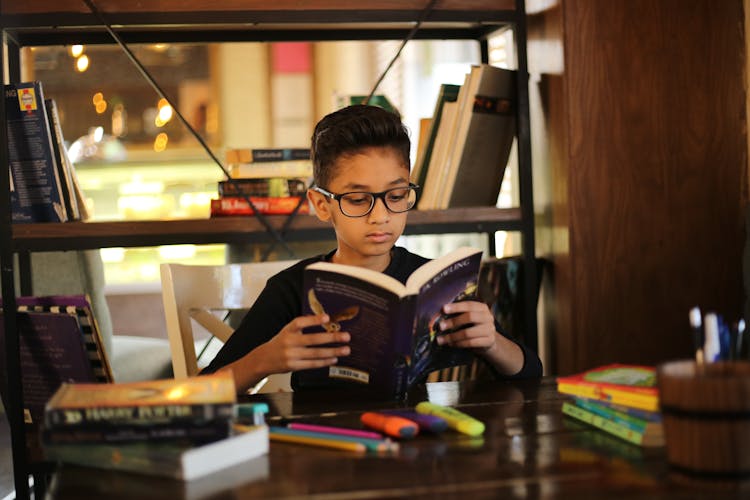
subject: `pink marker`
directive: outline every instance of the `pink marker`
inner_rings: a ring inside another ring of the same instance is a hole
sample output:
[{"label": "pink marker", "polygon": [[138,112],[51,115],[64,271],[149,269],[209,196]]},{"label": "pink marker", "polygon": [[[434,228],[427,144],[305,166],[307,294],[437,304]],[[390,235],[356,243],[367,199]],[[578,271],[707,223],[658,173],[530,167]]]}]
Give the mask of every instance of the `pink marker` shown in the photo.
[{"label": "pink marker", "polygon": [[291,429],[310,431],[338,435],[364,438],[375,439],[383,439],[383,435],[379,433],[361,430],[346,428],[320,425],[300,423],[291,423],[286,426]]}]

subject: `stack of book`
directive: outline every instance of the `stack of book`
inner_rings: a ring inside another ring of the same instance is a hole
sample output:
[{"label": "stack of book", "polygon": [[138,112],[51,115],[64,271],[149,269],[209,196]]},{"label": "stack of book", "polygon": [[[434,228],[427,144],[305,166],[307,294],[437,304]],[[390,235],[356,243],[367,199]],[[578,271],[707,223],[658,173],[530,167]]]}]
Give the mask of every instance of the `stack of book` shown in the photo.
[{"label": "stack of book", "polygon": [[88,219],[88,212],[76,173],[66,148],[55,100],[44,98],[42,82],[37,81],[4,85],[8,157],[10,170],[12,217],[14,223],[61,222]]},{"label": "stack of book", "polygon": [[656,375],[654,367],[620,364],[610,364],[575,375],[557,378],[558,392],[574,396],[574,400],[564,402],[562,408],[564,414],[632,443],[645,447],[659,447],[665,444],[663,427],[656,384]]},{"label": "stack of book", "polygon": [[268,430],[265,424],[241,426],[235,425],[236,399],[234,382],[230,372],[221,372],[216,374],[177,380],[170,379],[116,384],[63,384],[46,405],[42,442],[47,459],[79,465],[167,476],[185,480],[193,479],[268,453]]},{"label": "stack of book", "polygon": [[432,123],[424,142],[424,148],[418,155],[412,174],[412,181],[422,186],[422,194],[418,203],[419,210],[442,209],[452,207],[495,206],[516,133],[515,75],[513,71],[485,64],[474,66],[466,76],[462,86],[443,84],[440,89],[434,111]]},{"label": "stack of book", "polygon": [[254,215],[254,211],[249,202],[248,197],[257,211],[263,214],[289,214],[294,212],[309,213],[309,208],[305,198],[308,185],[312,176],[312,168],[310,160],[310,150],[306,148],[270,148],[268,149],[231,149],[226,152],[226,162],[230,170],[231,178],[218,183],[218,198],[211,200],[211,217],[218,217],[236,215]]}]

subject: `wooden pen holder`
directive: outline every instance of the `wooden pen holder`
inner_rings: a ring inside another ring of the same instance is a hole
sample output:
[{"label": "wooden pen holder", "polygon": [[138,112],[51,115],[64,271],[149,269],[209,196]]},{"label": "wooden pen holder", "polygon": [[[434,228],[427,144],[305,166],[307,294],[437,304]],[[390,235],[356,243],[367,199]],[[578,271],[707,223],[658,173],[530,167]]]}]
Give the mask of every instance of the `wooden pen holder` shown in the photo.
[{"label": "wooden pen holder", "polygon": [[744,361],[708,363],[698,366],[694,361],[686,360],[666,363],[658,367],[657,380],[666,442],[668,463],[675,471],[695,479],[725,482],[750,481],[750,363]]}]

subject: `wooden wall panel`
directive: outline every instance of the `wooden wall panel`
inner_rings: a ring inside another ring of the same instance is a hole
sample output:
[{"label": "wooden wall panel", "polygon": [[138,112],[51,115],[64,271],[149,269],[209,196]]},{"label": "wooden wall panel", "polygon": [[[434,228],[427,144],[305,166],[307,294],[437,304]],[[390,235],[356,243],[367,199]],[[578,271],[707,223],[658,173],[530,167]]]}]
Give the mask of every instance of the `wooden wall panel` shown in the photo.
[{"label": "wooden wall panel", "polygon": [[741,253],[743,241],[743,208],[747,198],[743,1],[619,0],[608,1],[566,0],[561,2],[565,60],[562,89],[556,96],[564,101],[567,117],[559,126],[567,148],[553,171],[564,176],[565,193],[554,187],[553,220],[567,223],[568,255],[561,255],[559,247],[554,250],[555,274],[570,277],[568,282],[556,283],[557,312],[554,320],[558,372],[569,373],[611,361],[653,363],[690,354],[687,309],[696,303],[736,318],[741,312]]}]

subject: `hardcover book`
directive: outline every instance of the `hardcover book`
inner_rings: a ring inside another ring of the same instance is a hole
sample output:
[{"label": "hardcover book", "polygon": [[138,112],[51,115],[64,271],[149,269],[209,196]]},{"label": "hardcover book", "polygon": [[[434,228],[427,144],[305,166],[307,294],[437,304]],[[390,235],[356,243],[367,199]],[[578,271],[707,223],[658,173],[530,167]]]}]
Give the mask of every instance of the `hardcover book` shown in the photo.
[{"label": "hardcover book", "polygon": [[594,426],[604,431],[637,445],[647,447],[653,447],[664,446],[664,436],[663,431],[660,432],[658,428],[652,427],[648,430],[644,429],[640,430],[634,428],[619,421],[613,419],[570,402],[564,402],[562,408],[563,413],[578,420]]},{"label": "hardcover book", "polygon": [[444,188],[437,208],[477,206],[495,206],[516,132],[515,72],[485,64],[480,66],[476,75],[472,74],[465,102],[457,119],[451,154],[447,162]]},{"label": "hardcover book", "polygon": [[305,269],[303,308],[305,314],[328,313],[331,321],[323,327],[328,331],[342,330],[350,333],[351,354],[338,360],[337,364],[325,368],[302,371],[297,374],[299,385],[312,387],[331,384],[332,379],[344,384],[359,384],[389,397],[400,396],[414,384],[423,381],[430,372],[447,367],[470,364],[474,359],[470,351],[437,345],[437,336],[444,333],[440,331],[439,324],[444,317],[442,307],[447,303],[475,298],[482,250],[466,247],[462,247],[440,258],[428,262],[412,273],[405,285],[382,273],[358,267],[322,262],[311,264]]},{"label": "hardcover book", "polygon": [[44,100],[52,138],[53,150],[55,160],[61,185],[61,189],[66,210],[69,220],[79,220],[83,217],[80,212],[80,208],[81,204],[78,200],[73,178],[73,166],[68,156],[56,103],[53,99],[46,99]]},{"label": "hardcover book", "polygon": [[418,154],[412,173],[412,181],[420,186],[424,186],[434,147],[443,114],[444,103],[456,101],[459,93],[460,85],[450,84],[442,84],[439,91],[436,102],[432,120],[428,129],[422,154]]},{"label": "hardcover book", "polygon": [[198,444],[210,442],[229,437],[231,429],[232,421],[230,417],[208,421],[189,421],[185,420],[173,422],[150,424],[145,422],[126,424],[86,424],[59,426],[50,428],[45,425],[42,434],[42,444],[87,444],[120,443],[151,441],[169,441],[182,440]]},{"label": "hardcover book", "polygon": [[241,148],[237,149],[228,149],[225,156],[227,164],[248,163],[256,163],[301,160],[310,160],[311,152],[309,148]]},{"label": "hardcover book", "polygon": [[249,427],[243,427],[243,431],[211,443],[198,445],[185,441],[162,443],[145,442],[121,444],[91,444],[87,445],[67,444],[47,444],[44,449],[46,457],[50,460],[95,468],[106,469],[169,477],[186,481],[194,480],[230,468],[246,480],[260,479],[268,476],[268,462],[266,457],[269,447],[268,428],[264,425]]},{"label": "hardcover book", "polygon": [[223,416],[236,402],[234,381],[230,372],[223,371],[215,374],[181,379],[168,379],[122,383],[104,384],[82,384],[64,383],[47,403],[45,411],[45,421],[51,426],[83,424],[111,420],[115,426],[117,422],[133,422],[156,423],[176,414],[201,421],[214,420]]},{"label": "hardcover book", "polygon": [[8,156],[10,171],[12,218],[13,223],[54,222],[65,222],[68,218],[64,203],[62,187],[55,159],[52,135],[46,111],[41,81],[14,84],[6,84],[4,88]]},{"label": "hardcover book", "polygon": [[218,182],[218,193],[220,197],[243,196],[270,197],[306,196],[307,184],[304,179],[272,178],[240,179],[242,178]]},{"label": "hardcover book", "polygon": [[656,386],[656,374],[655,367],[621,364],[611,364],[603,366],[574,375],[557,378],[557,388],[559,392],[585,398],[603,401],[649,411],[658,411],[658,390]]},{"label": "hardcover book", "polygon": [[287,215],[294,212],[302,214],[309,214],[309,205],[306,199],[300,196],[278,197],[250,197],[255,207],[255,211],[250,205],[246,199],[238,196],[233,197],[225,197],[211,200],[211,217],[215,217],[241,215],[255,215],[256,211],[262,214],[269,215]]}]

